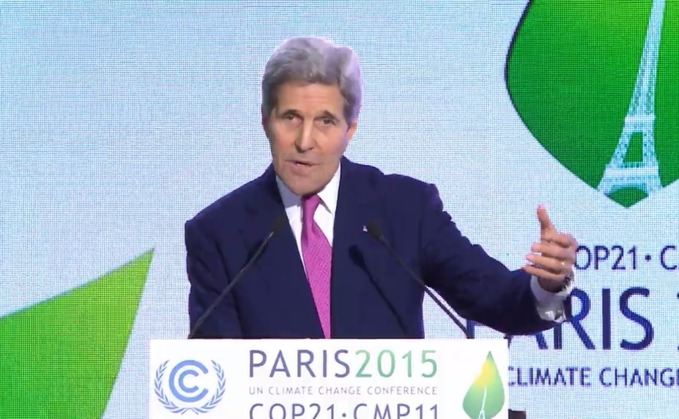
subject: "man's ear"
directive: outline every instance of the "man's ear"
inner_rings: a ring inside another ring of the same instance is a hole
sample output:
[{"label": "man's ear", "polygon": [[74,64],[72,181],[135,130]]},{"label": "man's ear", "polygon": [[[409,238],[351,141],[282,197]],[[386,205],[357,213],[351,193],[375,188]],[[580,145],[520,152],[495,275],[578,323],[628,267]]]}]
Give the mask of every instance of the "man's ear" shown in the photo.
[{"label": "man's ear", "polygon": [[354,119],[353,121],[349,123],[347,131],[347,139],[350,141],[353,136],[357,128],[357,119]]},{"label": "man's ear", "polygon": [[268,135],[269,115],[266,115],[263,105],[260,108],[261,120],[261,124],[264,131],[267,137],[270,135]]}]

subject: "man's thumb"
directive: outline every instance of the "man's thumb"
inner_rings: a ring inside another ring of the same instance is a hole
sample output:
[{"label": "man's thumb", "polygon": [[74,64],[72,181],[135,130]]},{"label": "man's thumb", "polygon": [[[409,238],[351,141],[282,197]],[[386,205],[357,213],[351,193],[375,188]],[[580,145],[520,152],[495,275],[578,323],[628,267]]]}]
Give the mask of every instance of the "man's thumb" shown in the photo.
[{"label": "man's thumb", "polygon": [[537,214],[538,220],[540,224],[540,229],[542,235],[547,232],[555,229],[550,219],[546,209],[543,205],[539,205],[537,209]]}]

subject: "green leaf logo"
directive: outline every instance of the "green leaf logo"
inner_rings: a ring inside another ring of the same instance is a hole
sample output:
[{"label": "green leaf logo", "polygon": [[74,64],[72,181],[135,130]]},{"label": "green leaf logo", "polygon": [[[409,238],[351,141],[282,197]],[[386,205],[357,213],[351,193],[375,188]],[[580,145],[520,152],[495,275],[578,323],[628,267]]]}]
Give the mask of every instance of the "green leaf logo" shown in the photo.
[{"label": "green leaf logo", "polygon": [[121,364],[146,280],[153,252],[150,250],[119,268],[79,287],[6,316],[0,319],[0,418],[99,418],[104,412]]},{"label": "green leaf logo", "polygon": [[490,419],[497,415],[502,409],[505,402],[503,383],[491,352],[489,352],[479,374],[467,392],[463,401],[463,408],[467,415],[472,419]]},{"label": "green leaf logo", "polygon": [[518,114],[533,135],[548,152],[566,168],[590,186],[624,207],[631,206],[679,179],[679,86],[679,2],[663,0],[587,0],[581,1],[531,0],[516,31],[507,59],[506,80],[509,93]]}]

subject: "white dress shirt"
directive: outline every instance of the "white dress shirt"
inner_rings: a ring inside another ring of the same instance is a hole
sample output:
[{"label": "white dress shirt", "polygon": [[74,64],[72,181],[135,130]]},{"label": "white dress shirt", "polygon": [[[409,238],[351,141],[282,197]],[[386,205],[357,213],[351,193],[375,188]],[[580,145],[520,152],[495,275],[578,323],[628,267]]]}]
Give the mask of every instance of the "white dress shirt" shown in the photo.
[{"label": "white dress shirt", "polygon": [[[341,164],[328,184],[318,193],[321,201],[314,215],[314,219],[332,247],[334,225],[339,189]],[[538,313],[544,320],[560,322],[565,321],[564,308],[564,301],[570,294],[575,285],[575,280],[571,281],[568,288],[558,293],[552,293],[543,289],[539,284],[537,277],[532,276],[530,286],[536,300],[536,306]],[[276,177],[277,184],[287,216],[295,238],[302,263],[304,265],[301,246],[302,218],[301,197],[293,193],[280,179]]]}]

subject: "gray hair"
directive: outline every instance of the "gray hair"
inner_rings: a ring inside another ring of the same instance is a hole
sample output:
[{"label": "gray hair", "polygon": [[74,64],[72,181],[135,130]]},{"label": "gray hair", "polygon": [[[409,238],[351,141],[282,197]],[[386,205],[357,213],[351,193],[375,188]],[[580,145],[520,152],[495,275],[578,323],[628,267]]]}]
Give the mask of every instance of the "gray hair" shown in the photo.
[{"label": "gray hair", "polygon": [[337,85],[345,100],[344,115],[349,124],[357,119],[361,106],[362,92],[360,68],[357,56],[352,49],[346,46],[336,45],[326,39],[315,37],[296,37],[284,41],[273,53],[266,64],[262,80],[262,110],[268,116],[277,104],[277,87],[288,81],[297,81],[309,83],[320,83],[328,85]]}]

